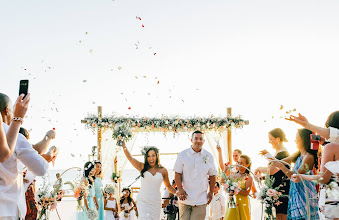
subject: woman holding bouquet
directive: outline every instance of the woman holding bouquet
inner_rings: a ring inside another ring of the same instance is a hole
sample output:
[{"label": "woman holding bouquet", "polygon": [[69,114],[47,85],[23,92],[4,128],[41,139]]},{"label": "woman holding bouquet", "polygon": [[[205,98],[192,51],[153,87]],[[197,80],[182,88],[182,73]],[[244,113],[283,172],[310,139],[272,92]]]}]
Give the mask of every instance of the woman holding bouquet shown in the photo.
[{"label": "woman holding bouquet", "polygon": [[[296,153],[282,160],[288,163],[295,162],[294,170],[291,170],[286,167],[285,164],[276,161],[272,162],[272,165],[283,171],[290,179],[293,174],[293,171],[296,170],[300,174],[304,174],[313,175],[313,167],[318,168],[318,159],[317,154],[318,150],[311,150],[311,144],[310,135],[312,132],[306,129],[299,129],[296,135],[296,144],[299,151]],[[305,181],[306,189],[302,183],[295,183],[291,181],[290,186],[287,219],[295,220],[304,219],[308,219],[307,213],[306,192],[309,198],[310,211],[311,216],[310,220],[318,219],[317,210],[317,204],[316,200],[311,198],[316,198],[316,186],[313,182],[309,182]]]},{"label": "woman holding bouquet", "polygon": [[88,195],[84,197],[85,209],[87,214],[86,219],[91,219],[87,217],[93,212],[97,212],[98,208],[99,208],[97,202],[95,195],[94,184],[94,176],[96,171],[93,163],[89,161],[90,162],[86,162],[84,168],[84,176],[88,185]]},{"label": "woman holding bouquet", "polygon": [[[253,181],[252,177],[249,175],[249,171],[251,166],[251,162],[250,158],[246,155],[241,155],[240,158],[237,163],[240,166],[237,166],[238,173],[242,180],[240,184],[240,188],[238,192],[237,193],[235,189],[236,197],[236,207],[234,208],[226,207],[226,213],[224,219],[227,220],[250,220],[250,209],[249,198],[248,196],[251,190],[252,185]],[[231,192],[229,196],[233,196]]]},{"label": "woman holding bouquet", "polygon": [[146,220],[152,220],[150,219],[159,220],[161,217],[161,204],[162,204],[160,187],[162,183],[164,183],[168,191],[173,194],[176,194],[176,190],[172,186],[169,181],[167,169],[161,166],[159,158],[159,150],[155,147],[146,147],[141,151],[144,156],[144,162],[141,162],[132,157],[125,144],[125,141],[123,141],[123,150],[127,158],[134,167],[140,172],[141,177],[141,187],[137,199],[137,207],[139,215],[139,219]]},{"label": "woman holding bouquet", "polygon": [[[284,172],[274,166],[267,167],[260,167],[256,169],[255,174],[268,173],[274,178],[273,188],[279,187],[279,192],[285,195],[289,194],[290,181]],[[285,134],[283,130],[279,128],[275,128],[269,132],[268,136],[269,142],[272,146],[275,151],[276,151],[274,157],[276,159],[281,160],[288,157],[289,153],[282,142],[287,142]],[[274,204],[276,211],[276,216],[277,220],[287,220],[288,198],[286,197],[279,197],[279,204]],[[268,153],[265,149],[262,153]]]}]

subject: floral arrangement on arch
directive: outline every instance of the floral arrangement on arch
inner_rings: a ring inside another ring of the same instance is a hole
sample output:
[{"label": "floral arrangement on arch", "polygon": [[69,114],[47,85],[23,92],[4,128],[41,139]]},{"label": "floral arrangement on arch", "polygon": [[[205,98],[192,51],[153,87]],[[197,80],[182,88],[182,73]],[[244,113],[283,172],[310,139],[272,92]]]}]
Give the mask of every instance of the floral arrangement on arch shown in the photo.
[{"label": "floral arrangement on arch", "polygon": [[266,174],[265,178],[264,185],[260,190],[258,194],[257,199],[261,201],[261,203],[265,204],[265,220],[276,219],[275,212],[273,209],[275,204],[276,205],[280,205],[281,203],[279,200],[280,197],[287,197],[287,195],[282,195],[282,193],[278,191],[281,186],[280,186],[273,188],[273,185],[275,181],[275,178],[270,176],[269,174]]},{"label": "floral arrangement on arch", "polygon": [[204,131],[209,130],[213,130],[221,132],[233,127],[237,128],[241,128],[245,125],[249,125],[249,121],[242,119],[241,116],[233,117],[215,117],[212,115],[209,117],[198,117],[184,118],[177,116],[169,117],[171,116],[163,116],[159,118],[153,117],[116,117],[118,116],[103,117],[100,121],[96,115],[90,115],[81,121],[85,123],[87,128],[94,128],[113,129],[116,124],[125,124],[129,127],[134,131],[139,131],[143,132],[152,131],[167,132],[171,131],[176,133],[180,131],[181,132],[189,132],[197,130],[201,130]]},{"label": "floral arrangement on arch", "polygon": [[246,179],[242,177],[240,173],[231,173],[228,175],[227,176],[225,172],[222,172],[222,177],[225,181],[223,185],[223,187],[226,193],[228,193],[229,199],[228,204],[228,208],[235,208],[237,207],[235,195],[237,195],[241,189],[241,185]]},{"label": "floral arrangement on arch", "polygon": [[113,172],[111,178],[113,182],[118,183],[118,182],[120,179],[120,174],[117,172]]}]

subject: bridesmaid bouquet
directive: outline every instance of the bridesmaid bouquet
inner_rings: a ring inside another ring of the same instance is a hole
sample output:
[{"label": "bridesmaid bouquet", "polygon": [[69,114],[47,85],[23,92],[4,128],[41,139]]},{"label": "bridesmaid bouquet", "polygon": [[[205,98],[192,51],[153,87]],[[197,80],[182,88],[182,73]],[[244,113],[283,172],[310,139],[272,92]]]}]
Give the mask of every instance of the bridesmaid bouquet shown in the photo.
[{"label": "bridesmaid bouquet", "polygon": [[275,220],[276,218],[273,204],[278,205],[282,204],[279,200],[280,197],[287,197],[287,195],[282,195],[282,193],[278,191],[280,187],[280,186],[273,188],[273,184],[275,180],[275,178],[270,176],[269,174],[266,174],[265,179],[264,185],[260,190],[258,194],[257,199],[261,201],[262,204],[265,204],[265,220],[271,220],[271,219]]},{"label": "bridesmaid bouquet", "polygon": [[235,208],[237,207],[235,195],[239,193],[241,185],[241,184],[244,180],[242,176],[238,173],[233,173],[228,176],[223,172],[222,174],[222,178],[225,179],[225,182],[223,186],[225,192],[229,194],[228,208]]},{"label": "bridesmaid bouquet", "polygon": [[131,129],[125,124],[116,124],[113,129],[113,136],[112,134],[113,139],[114,139],[118,140],[117,144],[118,146],[122,146],[122,140],[125,140],[127,142],[131,139],[132,139],[133,134]]},{"label": "bridesmaid bouquet", "polygon": [[93,209],[89,209],[87,212],[87,216],[89,220],[96,220],[99,216],[98,212],[96,211],[98,210]]}]

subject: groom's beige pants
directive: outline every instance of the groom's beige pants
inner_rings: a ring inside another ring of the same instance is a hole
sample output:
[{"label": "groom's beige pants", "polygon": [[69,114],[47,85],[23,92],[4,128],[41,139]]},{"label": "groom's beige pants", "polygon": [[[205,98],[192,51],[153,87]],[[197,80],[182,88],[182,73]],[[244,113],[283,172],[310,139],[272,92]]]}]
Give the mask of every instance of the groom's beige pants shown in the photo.
[{"label": "groom's beige pants", "polygon": [[206,215],[206,208],[207,204],[197,206],[193,206],[182,204],[180,201],[179,204],[179,212],[180,220],[204,220]]}]

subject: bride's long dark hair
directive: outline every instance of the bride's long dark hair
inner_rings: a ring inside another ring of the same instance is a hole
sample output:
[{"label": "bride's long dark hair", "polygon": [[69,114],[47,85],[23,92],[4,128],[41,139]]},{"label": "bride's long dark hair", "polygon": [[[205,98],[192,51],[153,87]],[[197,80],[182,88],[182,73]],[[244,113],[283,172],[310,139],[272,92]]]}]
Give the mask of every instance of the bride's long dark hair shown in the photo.
[{"label": "bride's long dark hair", "polygon": [[144,174],[147,170],[151,168],[150,164],[149,164],[147,159],[148,157],[148,153],[153,150],[155,152],[156,156],[156,161],[155,163],[156,167],[161,168],[162,166],[160,165],[159,152],[157,148],[152,146],[153,147],[149,147],[146,152],[142,153],[144,154],[144,167],[141,171],[141,176],[144,177]]}]

